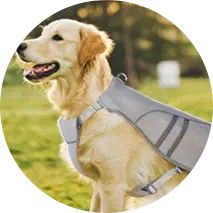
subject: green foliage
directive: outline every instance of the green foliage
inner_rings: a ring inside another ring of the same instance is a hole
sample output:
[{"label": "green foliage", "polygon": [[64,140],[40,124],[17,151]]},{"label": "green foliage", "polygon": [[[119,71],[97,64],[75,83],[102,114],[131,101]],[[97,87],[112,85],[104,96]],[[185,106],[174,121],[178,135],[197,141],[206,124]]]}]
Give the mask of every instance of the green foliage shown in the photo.
[{"label": "green foliage", "polygon": [[[179,29],[166,19],[154,12],[145,8],[132,4],[115,1],[92,1],[69,7],[51,16],[45,20],[29,33],[28,38],[38,37],[42,31],[41,25],[46,25],[55,20],[65,18],[78,20],[79,21],[96,25],[99,29],[107,32],[114,41],[115,45],[114,50],[109,58],[110,65],[115,75],[121,72],[126,72],[130,80],[132,79],[130,75],[140,80],[147,76],[154,78],[156,75],[155,68],[157,63],[162,60],[178,60],[181,65],[182,76],[202,76],[207,77],[207,73],[203,63],[199,55],[193,45]],[[5,76],[4,84],[18,84],[22,82],[22,75],[18,74],[20,70],[13,60],[8,68],[6,78]],[[127,59],[131,59],[132,63],[131,65],[128,64]],[[132,86],[137,87],[133,82],[129,82]],[[126,51],[131,48],[130,52]],[[125,40],[126,35],[128,39]]]},{"label": "green foliage", "polygon": [[[2,90],[1,111],[3,129],[8,146],[14,158],[21,169],[32,182],[48,195],[61,202],[68,205],[88,211],[91,194],[91,186],[83,182],[79,178],[77,173],[69,170],[59,157],[59,146],[61,139],[56,125],[56,121],[59,116],[52,108],[48,102],[45,94],[43,90],[27,84],[25,85],[13,85],[15,86],[4,85]],[[210,121],[212,114],[212,101],[210,85],[208,79],[183,79],[180,89],[159,89],[156,81],[145,80],[141,87],[141,91],[150,96],[199,116]]]},{"label": "green foliage", "polygon": [[[124,35],[128,30],[129,38],[133,51],[132,55],[127,56],[134,59],[135,69],[139,77],[150,76],[154,76],[155,66],[160,60],[177,60],[181,63],[182,73],[189,76],[197,75],[200,76],[207,76],[207,74],[203,63],[199,55],[193,45],[183,33],[178,28],[165,18],[158,14],[146,8],[129,3],[114,1],[94,1],[80,4],[69,7],[51,16],[40,24],[42,25],[46,25],[51,22],[58,19],[67,18],[74,19],[82,22],[94,24],[100,29],[106,31],[115,42],[115,48],[109,60],[112,68],[116,73],[127,72],[127,61],[125,58],[125,42]],[[37,27],[30,33],[29,37],[37,37],[41,32],[41,27]],[[122,15],[125,8],[127,12],[123,15]],[[192,72],[188,72],[188,70],[192,70]]]}]

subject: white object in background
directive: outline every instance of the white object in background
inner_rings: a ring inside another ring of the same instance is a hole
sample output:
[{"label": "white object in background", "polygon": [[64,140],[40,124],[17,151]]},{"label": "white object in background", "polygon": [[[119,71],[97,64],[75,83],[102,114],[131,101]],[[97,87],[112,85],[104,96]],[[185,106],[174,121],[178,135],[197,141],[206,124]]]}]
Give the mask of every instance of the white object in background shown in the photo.
[{"label": "white object in background", "polygon": [[180,85],[180,65],[178,61],[172,60],[170,61],[163,61],[158,63],[157,65],[157,69],[158,77],[160,88],[172,88],[179,87]]}]

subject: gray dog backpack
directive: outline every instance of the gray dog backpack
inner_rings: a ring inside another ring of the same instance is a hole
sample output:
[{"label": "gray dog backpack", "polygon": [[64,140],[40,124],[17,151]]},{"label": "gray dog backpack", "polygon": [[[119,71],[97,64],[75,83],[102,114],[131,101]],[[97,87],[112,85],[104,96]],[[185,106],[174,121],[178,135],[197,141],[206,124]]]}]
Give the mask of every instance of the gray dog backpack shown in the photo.
[{"label": "gray dog backpack", "polygon": [[191,171],[201,155],[207,141],[210,132],[211,124],[196,117],[169,106],[156,101],[142,94],[126,85],[119,77],[113,77],[111,84],[107,90],[101,95],[96,103],[95,103],[78,117],[77,118],[65,120],[61,117],[58,121],[59,130],[64,140],[68,145],[68,148],[71,160],[75,168],[81,173],[85,175],[77,157],[77,145],[79,142],[79,136],[81,124],[96,112],[103,108],[111,112],[116,113],[123,117],[135,128],[142,134],[158,153],[174,165],[174,168],[168,171],[160,177],[146,185],[139,185],[134,188],[131,195],[137,197],[149,195],[157,192],[160,187],[173,176],[180,173],[184,170]]}]

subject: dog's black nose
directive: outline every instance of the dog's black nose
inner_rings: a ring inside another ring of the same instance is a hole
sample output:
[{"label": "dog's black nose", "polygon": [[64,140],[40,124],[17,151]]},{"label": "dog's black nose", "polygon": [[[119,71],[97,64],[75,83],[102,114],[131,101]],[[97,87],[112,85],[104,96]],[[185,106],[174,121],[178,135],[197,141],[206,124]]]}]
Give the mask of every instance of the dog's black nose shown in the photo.
[{"label": "dog's black nose", "polygon": [[24,42],[22,43],[18,46],[17,51],[19,53],[23,52],[27,47],[27,44]]}]

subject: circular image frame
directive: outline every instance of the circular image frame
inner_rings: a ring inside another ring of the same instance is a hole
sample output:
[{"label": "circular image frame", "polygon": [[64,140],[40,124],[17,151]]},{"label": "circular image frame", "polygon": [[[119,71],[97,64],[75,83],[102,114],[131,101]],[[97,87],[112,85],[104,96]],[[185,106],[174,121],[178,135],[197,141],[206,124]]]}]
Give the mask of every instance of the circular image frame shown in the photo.
[{"label": "circular image frame", "polygon": [[27,164],[26,162],[26,166],[27,168]]}]

